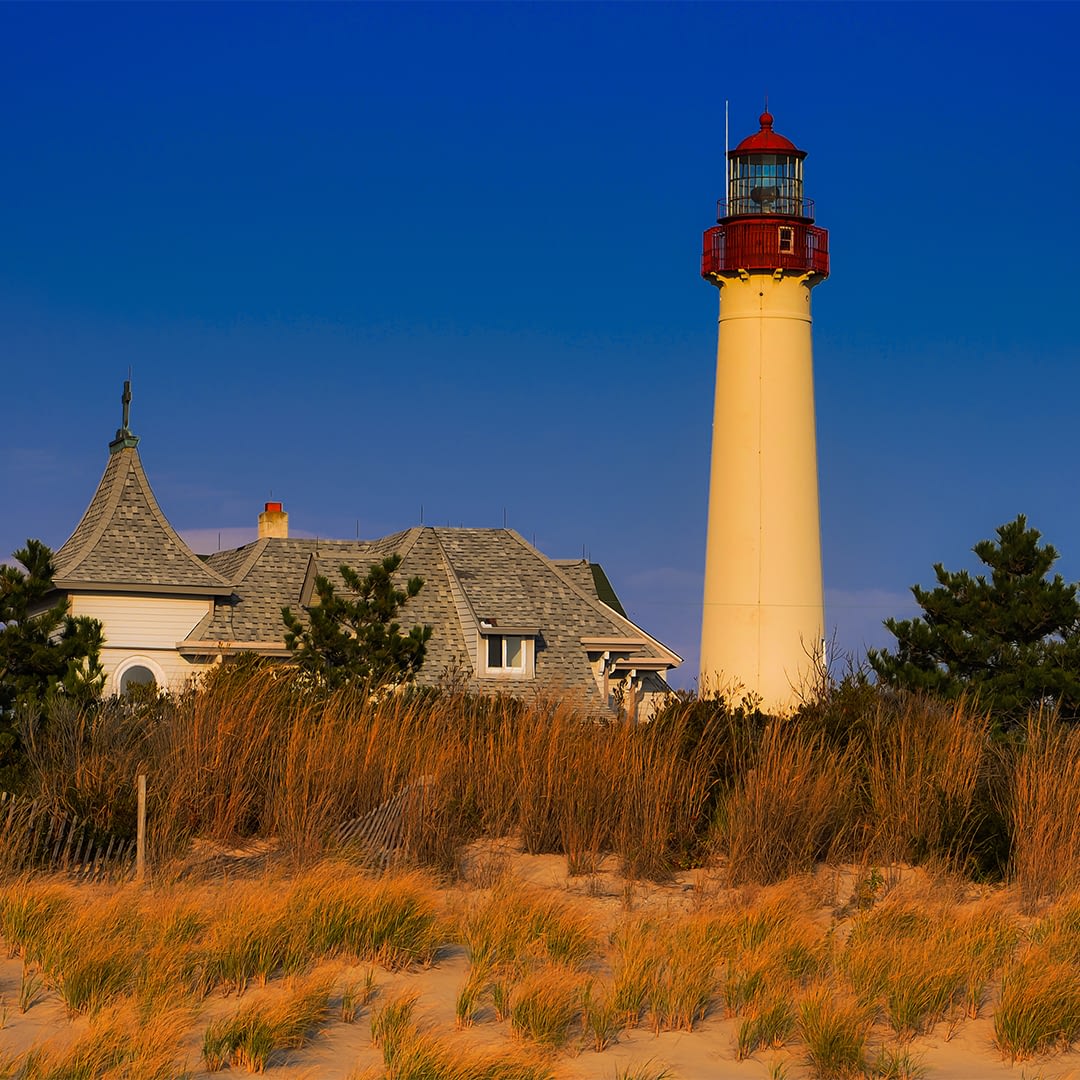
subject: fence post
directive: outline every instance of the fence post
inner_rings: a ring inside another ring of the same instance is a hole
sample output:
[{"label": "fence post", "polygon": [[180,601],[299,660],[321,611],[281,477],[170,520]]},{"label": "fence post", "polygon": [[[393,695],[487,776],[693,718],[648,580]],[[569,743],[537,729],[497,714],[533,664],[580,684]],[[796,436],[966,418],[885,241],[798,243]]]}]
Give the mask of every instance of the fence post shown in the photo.
[{"label": "fence post", "polygon": [[138,804],[137,809],[137,836],[136,859],[136,881],[141,884],[144,880],[145,874],[146,808],[146,774],[140,774],[137,778]]}]

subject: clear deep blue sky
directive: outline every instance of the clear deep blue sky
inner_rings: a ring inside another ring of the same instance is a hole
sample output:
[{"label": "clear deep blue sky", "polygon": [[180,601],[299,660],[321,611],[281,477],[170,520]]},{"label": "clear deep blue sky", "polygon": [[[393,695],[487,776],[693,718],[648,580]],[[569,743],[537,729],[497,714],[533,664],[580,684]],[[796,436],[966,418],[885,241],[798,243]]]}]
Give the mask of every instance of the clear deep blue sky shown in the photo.
[{"label": "clear deep blue sky", "polygon": [[1080,500],[1076,495],[1080,385],[1080,144],[1076,47],[1080,10],[1075,4],[744,5],[10,5],[0,7],[0,347],[3,405],[0,451],[0,556],[34,535],[58,547],[75,526],[99,479],[119,417],[121,382],[134,367],[133,425],[162,509],[201,551],[249,539],[264,500],[282,499],[297,533],[343,537],[380,535],[418,522],[491,526],[510,524],[552,557],[590,556],[604,565],[631,615],[687,658],[681,685],[696,676],[717,312],[717,291],[697,277],[701,235],[722,192],[724,99],[730,99],[732,142],[755,129],[766,91],[778,130],[809,151],[806,188],[831,236],[833,276],[814,293],[815,363],[827,619],[844,651],[890,640],[879,620],[911,609],[907,586],[932,579],[931,563],[971,567],[970,546],[1022,511],[1062,553],[1061,572],[1080,578]]}]

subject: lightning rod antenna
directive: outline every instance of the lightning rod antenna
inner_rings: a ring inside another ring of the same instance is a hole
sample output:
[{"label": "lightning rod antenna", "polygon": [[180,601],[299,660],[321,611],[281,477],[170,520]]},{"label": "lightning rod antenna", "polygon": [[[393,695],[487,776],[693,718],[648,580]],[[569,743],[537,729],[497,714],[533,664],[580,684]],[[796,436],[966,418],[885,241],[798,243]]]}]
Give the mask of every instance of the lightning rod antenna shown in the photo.
[{"label": "lightning rod antenna", "polygon": [[727,206],[730,188],[729,161],[729,100],[725,98],[725,142],[724,165],[725,179],[724,184],[723,197],[725,209],[725,213],[731,209]]}]

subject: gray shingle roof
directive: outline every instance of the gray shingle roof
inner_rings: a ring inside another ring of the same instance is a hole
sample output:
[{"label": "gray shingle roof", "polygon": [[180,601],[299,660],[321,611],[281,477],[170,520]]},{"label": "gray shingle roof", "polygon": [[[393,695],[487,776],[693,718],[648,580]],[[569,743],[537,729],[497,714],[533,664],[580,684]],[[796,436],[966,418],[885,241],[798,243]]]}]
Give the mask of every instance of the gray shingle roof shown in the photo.
[{"label": "gray shingle roof", "polygon": [[612,587],[601,565],[582,560],[553,560],[555,566],[582,590],[612,608],[616,613],[625,617],[626,613]]},{"label": "gray shingle roof", "polygon": [[[478,690],[535,688],[577,691],[589,705],[603,708],[582,638],[631,638],[646,642],[641,652],[677,664],[679,659],[599,599],[596,580],[588,563],[554,564],[512,530],[416,527],[375,541],[335,541],[271,538],[207,557],[208,564],[233,584],[233,596],[216,600],[214,612],[189,635],[189,642],[230,642],[233,648],[284,641],[283,605],[303,618],[304,587],[316,572],[329,578],[338,588],[343,585],[339,568],[344,563],[361,574],[387,554],[401,553],[400,580],[419,575],[425,586],[401,611],[401,625],[429,624],[434,628],[419,681],[430,684],[457,674]],[[508,626],[530,625],[538,630],[534,681],[478,677],[475,660],[480,619]]]},{"label": "gray shingle roof", "polygon": [[245,643],[283,641],[284,630],[281,609],[286,606],[302,617],[302,591],[312,563],[314,572],[329,577],[339,588],[342,584],[338,568],[343,562],[362,573],[386,555],[396,552],[407,533],[401,533],[376,541],[334,541],[286,538],[264,538],[234,550],[218,552],[206,557],[207,564],[230,582],[234,595],[216,601],[214,612],[189,634],[191,640]]},{"label": "gray shingle roof", "polygon": [[[643,637],[639,629],[598,600],[594,582],[578,582],[512,530],[434,529],[477,617],[513,624],[534,623],[540,630],[536,658],[536,677],[545,687],[555,689],[585,688],[590,694],[596,689],[582,637]],[[652,656],[671,656],[673,666],[679,659],[658,644],[645,650]],[[492,680],[479,679],[478,684],[486,687]]]},{"label": "gray shingle roof", "polygon": [[218,595],[229,592],[226,580],[194,554],[172,528],[158,506],[134,446],[126,446],[111,453],[103,477],[88,508],[74,532],[56,554],[54,582],[59,589],[95,588],[105,591],[146,591],[200,595]]}]

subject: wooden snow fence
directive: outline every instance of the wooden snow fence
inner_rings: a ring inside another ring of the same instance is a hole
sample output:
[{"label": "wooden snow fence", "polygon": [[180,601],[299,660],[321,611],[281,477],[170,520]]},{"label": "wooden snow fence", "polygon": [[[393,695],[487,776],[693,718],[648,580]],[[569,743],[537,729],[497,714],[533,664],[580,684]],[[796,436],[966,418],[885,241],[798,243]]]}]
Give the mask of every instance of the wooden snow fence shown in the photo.
[{"label": "wooden snow fence", "polygon": [[40,871],[65,874],[77,881],[117,882],[129,879],[135,872],[136,839],[100,833],[88,821],[44,805],[36,800],[21,798],[6,792],[0,792],[0,864],[6,874]]},{"label": "wooden snow fence", "polygon": [[404,787],[392,797],[368,813],[346,822],[336,829],[335,841],[343,848],[359,852],[379,870],[385,870],[407,855],[407,821],[425,813],[431,791],[434,785],[434,777],[425,775]]}]

